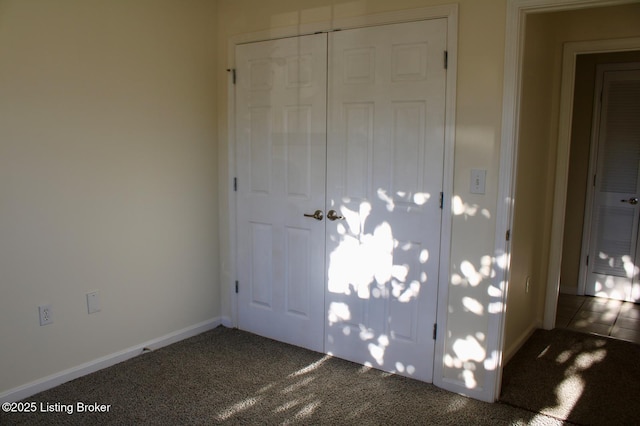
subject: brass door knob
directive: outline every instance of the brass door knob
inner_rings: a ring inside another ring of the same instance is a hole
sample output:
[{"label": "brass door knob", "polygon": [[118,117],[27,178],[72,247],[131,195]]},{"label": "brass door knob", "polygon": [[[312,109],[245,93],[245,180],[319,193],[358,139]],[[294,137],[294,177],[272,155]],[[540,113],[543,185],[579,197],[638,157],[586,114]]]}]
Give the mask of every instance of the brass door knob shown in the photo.
[{"label": "brass door knob", "polygon": [[330,210],[327,214],[327,218],[332,221],[344,219],[344,217],[340,215],[339,216],[335,210]]},{"label": "brass door knob", "polygon": [[305,217],[310,217],[315,219],[319,221],[320,221],[324,218],[322,210],[317,210],[312,214],[304,214]]}]

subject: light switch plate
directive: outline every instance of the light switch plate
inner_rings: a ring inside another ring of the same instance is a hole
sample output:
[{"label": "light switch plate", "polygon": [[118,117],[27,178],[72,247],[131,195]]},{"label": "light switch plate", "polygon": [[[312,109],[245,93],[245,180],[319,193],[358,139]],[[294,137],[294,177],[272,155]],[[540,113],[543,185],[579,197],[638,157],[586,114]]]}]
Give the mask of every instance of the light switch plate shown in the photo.
[{"label": "light switch plate", "polygon": [[92,291],[94,292],[87,293],[87,300],[88,314],[92,314],[101,310],[99,295],[99,291]]},{"label": "light switch plate", "polygon": [[486,179],[486,175],[487,171],[480,169],[471,169],[470,193],[477,194],[485,194]]}]

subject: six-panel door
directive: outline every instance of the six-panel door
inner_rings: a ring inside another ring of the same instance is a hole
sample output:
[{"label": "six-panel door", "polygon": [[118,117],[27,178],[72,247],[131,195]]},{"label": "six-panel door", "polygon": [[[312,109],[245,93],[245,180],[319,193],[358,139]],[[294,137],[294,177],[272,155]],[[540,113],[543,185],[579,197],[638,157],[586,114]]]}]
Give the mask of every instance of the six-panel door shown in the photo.
[{"label": "six-panel door", "polygon": [[441,219],[440,196],[443,176],[445,73],[443,59],[446,43],[446,20],[442,19],[333,32],[329,36],[329,76],[327,188],[328,208],[337,210],[345,219],[327,223],[327,267],[325,351],[342,358],[427,381],[432,381],[433,331],[436,317]]},{"label": "six-panel door", "polygon": [[238,324],[240,328],[268,337],[318,351],[323,351],[324,321],[324,253],[325,221],[304,216],[324,207],[325,201],[326,133],[326,34],[319,34],[243,45],[237,47],[236,125],[238,186],[237,197],[238,281]]}]

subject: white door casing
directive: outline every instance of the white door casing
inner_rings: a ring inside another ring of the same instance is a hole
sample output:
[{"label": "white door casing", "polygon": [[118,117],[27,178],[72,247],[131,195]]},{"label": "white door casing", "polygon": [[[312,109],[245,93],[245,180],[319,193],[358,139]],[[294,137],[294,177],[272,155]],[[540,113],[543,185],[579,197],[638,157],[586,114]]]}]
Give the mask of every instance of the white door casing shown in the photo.
[{"label": "white door casing", "polygon": [[324,253],[325,221],[303,216],[325,207],[326,111],[326,33],[236,46],[236,57],[238,70],[236,93],[236,122],[238,186],[237,195],[238,327],[271,338],[318,351],[323,351],[324,323]]},{"label": "white door casing", "polygon": [[617,69],[615,65],[599,67],[597,96],[602,93],[601,101],[596,98],[596,113],[593,117],[598,117],[594,124],[594,136],[597,140],[597,155],[595,177],[593,182],[590,211],[586,213],[585,227],[588,247],[582,251],[588,253],[585,294],[635,302],[640,300],[640,289],[638,285],[638,275],[640,271],[637,246],[638,240],[638,222],[640,211],[638,200],[640,196],[640,119],[640,71],[637,64]]},{"label": "white door casing", "polygon": [[442,190],[443,172],[446,72],[443,61],[446,44],[446,19],[439,19],[335,32],[329,35],[329,126],[327,156],[327,209],[335,209],[345,219],[327,222],[327,244],[328,278],[326,296],[327,318],[325,352],[377,368],[431,382],[433,378],[434,327],[436,318],[441,222],[440,194]]}]

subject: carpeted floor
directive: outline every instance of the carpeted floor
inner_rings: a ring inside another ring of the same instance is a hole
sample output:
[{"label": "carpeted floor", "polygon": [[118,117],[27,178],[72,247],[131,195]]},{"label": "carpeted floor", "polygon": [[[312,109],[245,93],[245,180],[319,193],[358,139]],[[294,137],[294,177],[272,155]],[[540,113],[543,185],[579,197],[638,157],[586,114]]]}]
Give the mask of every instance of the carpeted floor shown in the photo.
[{"label": "carpeted floor", "polygon": [[[366,368],[359,365],[236,330],[220,327],[214,330],[132,359],[41,393],[25,400],[56,411],[71,405],[74,414],[59,412],[20,414],[0,413],[0,425],[103,424],[340,424],[502,425],[550,425],[563,424],[557,419],[508,405],[484,403],[444,391],[432,385]],[[77,413],[77,403],[110,405],[109,411],[101,413]]]},{"label": "carpeted floor", "polygon": [[604,337],[559,329],[549,331],[537,330],[506,366],[503,372],[503,386],[500,401],[513,406],[548,415],[574,423],[588,425],[634,425],[640,423],[640,345]]}]

